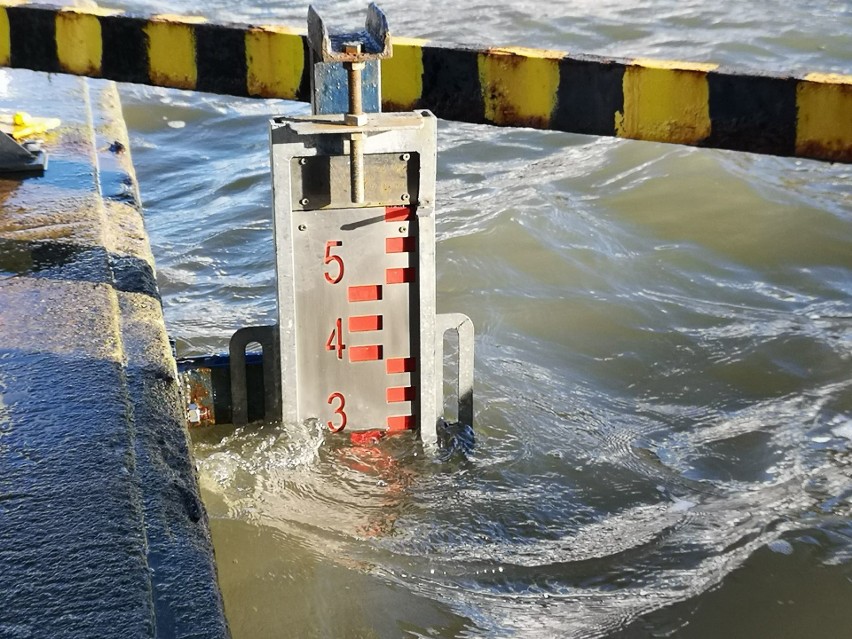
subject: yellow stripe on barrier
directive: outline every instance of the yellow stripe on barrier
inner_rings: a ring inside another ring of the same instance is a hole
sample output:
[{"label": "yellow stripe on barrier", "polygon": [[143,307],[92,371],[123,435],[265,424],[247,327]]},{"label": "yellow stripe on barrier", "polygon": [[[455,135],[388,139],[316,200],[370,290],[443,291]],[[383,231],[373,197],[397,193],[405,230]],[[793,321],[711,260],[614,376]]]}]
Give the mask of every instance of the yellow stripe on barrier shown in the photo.
[{"label": "yellow stripe on barrier", "polygon": [[797,115],[796,138],[796,155],[834,160],[848,160],[849,149],[852,148],[852,75],[811,73],[798,83],[796,93]]},{"label": "yellow stripe on barrier", "polygon": [[709,89],[706,73],[719,67],[715,64],[693,63],[661,60],[635,59],[627,69],[623,78],[624,111],[615,114],[615,127],[617,135],[621,137],[686,144],[698,144],[711,133],[711,122],[709,108]]},{"label": "yellow stripe on barrier", "polygon": [[10,64],[11,60],[11,34],[8,13],[5,7],[12,7],[27,3],[26,0],[3,0],[2,5],[4,6],[0,10],[0,66],[6,66]]},{"label": "yellow stripe on barrier", "polygon": [[302,31],[293,28],[268,26],[253,28],[247,31],[245,35],[246,62],[247,68],[247,91],[249,95],[258,97],[296,99],[305,64]]},{"label": "yellow stripe on barrier", "polygon": [[556,102],[556,94],[559,83],[559,60],[564,57],[564,53],[513,47],[509,48],[493,48],[479,54],[477,60],[486,120],[499,125],[531,126],[537,128],[548,128]]},{"label": "yellow stripe on barrier", "polygon": [[10,27],[8,13],[5,8],[0,8],[0,65],[7,66],[11,63],[11,48]]},{"label": "yellow stripe on barrier", "polygon": [[205,22],[205,18],[165,15],[152,16],[144,30],[149,40],[149,75],[151,82],[157,85],[188,89],[195,89],[197,81],[197,68],[195,56],[195,38],[192,25]]},{"label": "yellow stripe on barrier", "polygon": [[[86,13],[69,10],[62,10],[57,13],[55,22],[57,54],[58,61],[62,69],[72,74],[97,76],[101,74],[102,46],[101,26],[93,8]],[[102,16],[117,12],[99,12]]]},{"label": "yellow stripe on barrier", "polygon": [[423,85],[422,77],[424,72],[423,59],[423,46],[428,45],[428,40],[396,37],[392,38],[393,56],[381,62],[381,93],[383,103],[389,106],[391,110],[407,110],[416,108],[418,102],[422,95]]}]

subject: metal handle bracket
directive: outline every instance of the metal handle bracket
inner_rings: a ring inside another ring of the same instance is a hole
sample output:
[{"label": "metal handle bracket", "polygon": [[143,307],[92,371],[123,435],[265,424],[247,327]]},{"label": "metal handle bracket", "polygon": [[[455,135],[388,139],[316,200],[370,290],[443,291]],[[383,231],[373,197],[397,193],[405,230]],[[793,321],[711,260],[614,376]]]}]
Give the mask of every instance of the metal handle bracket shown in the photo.
[{"label": "metal handle bracket", "polygon": [[458,334],[457,380],[458,422],[473,427],[473,395],[474,373],[474,325],[469,317],[461,313],[449,313],[436,315],[436,341],[435,348],[437,379],[436,390],[437,404],[440,410],[443,406],[444,397],[443,390],[443,381],[444,337],[446,332],[453,331]]}]

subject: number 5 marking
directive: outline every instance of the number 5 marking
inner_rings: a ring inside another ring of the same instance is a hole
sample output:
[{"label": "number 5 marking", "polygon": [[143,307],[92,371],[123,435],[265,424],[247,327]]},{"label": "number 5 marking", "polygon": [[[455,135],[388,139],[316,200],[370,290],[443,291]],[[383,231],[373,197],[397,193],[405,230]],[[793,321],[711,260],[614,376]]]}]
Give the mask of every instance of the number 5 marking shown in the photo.
[{"label": "number 5 marking", "polygon": [[341,422],[339,426],[335,426],[332,420],[327,421],[327,425],[332,432],[339,432],[347,425],[347,416],[344,411],[345,405],[345,399],[342,393],[336,392],[330,395],[327,401],[328,405],[333,405],[334,401],[339,399],[339,407],[334,410],[334,414],[341,416]]},{"label": "number 5 marking", "polygon": [[342,241],[332,241],[326,241],[324,259],[323,263],[327,265],[333,262],[337,263],[338,269],[337,273],[334,277],[328,272],[324,272],[324,276],[327,282],[334,284],[340,282],[344,274],[344,263],[342,259],[339,255],[332,255],[331,250],[336,247],[342,246]]}]

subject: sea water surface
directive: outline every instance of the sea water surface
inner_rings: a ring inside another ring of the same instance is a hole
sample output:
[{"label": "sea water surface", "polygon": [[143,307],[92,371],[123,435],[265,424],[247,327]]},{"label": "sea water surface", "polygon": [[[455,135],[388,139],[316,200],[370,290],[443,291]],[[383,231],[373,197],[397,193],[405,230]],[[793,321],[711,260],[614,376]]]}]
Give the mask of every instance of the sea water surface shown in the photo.
[{"label": "sea water surface", "polygon": [[[847,637],[852,623],[852,166],[521,129],[502,129],[439,122],[438,196],[438,311],[465,311],[476,323],[476,446],[472,455],[435,459],[410,438],[398,437],[373,448],[355,448],[314,425],[267,425],[194,433],[196,459],[213,534],[226,609],[234,637]],[[236,328],[276,321],[266,121],[271,115],[305,113],[307,105],[122,86],[122,94],[168,325],[182,356],[222,352]],[[852,72],[852,5],[846,0],[811,1],[581,0],[550,2],[387,1],[381,2],[395,34],[457,43],[532,46],[595,54],[711,61],[778,72]],[[192,13],[220,20],[303,25],[307,6],[300,2],[104,2],[140,12]],[[319,2],[319,9],[333,26],[354,26],[363,19],[365,1]]]}]

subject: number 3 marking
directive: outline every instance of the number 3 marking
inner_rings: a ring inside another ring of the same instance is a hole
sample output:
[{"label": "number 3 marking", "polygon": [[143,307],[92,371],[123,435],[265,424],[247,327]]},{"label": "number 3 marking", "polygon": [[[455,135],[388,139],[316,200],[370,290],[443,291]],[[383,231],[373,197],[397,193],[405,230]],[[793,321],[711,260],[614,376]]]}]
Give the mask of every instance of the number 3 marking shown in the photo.
[{"label": "number 3 marking", "polygon": [[345,399],[342,393],[336,392],[330,395],[327,401],[328,405],[332,405],[336,399],[340,401],[339,407],[334,410],[334,414],[341,415],[341,422],[339,426],[335,426],[332,420],[327,421],[327,425],[332,432],[339,432],[347,425],[347,416],[344,411],[345,405]]},{"label": "number 3 marking", "polygon": [[344,262],[340,256],[331,254],[331,250],[336,247],[342,246],[342,241],[327,241],[326,244],[323,264],[327,265],[333,262],[337,263],[338,269],[336,276],[332,276],[329,272],[324,272],[324,276],[327,282],[334,284],[340,282],[344,274]]}]

